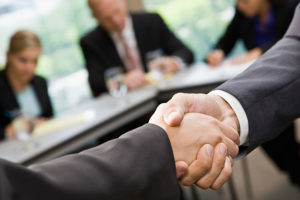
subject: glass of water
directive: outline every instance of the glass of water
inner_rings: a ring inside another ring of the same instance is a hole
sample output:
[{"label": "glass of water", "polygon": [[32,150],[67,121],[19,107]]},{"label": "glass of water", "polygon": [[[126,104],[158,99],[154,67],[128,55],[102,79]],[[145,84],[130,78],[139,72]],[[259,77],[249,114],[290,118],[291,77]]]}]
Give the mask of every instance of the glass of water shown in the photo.
[{"label": "glass of water", "polygon": [[163,67],[160,62],[158,58],[160,58],[163,54],[162,50],[160,49],[156,49],[158,50],[148,52],[146,55],[147,66],[149,73],[149,78],[151,82],[156,83],[160,81],[164,78],[164,72]]},{"label": "glass of water", "polygon": [[31,134],[33,130],[34,126],[34,123],[32,118],[24,115],[20,115],[14,119],[12,123],[14,130],[16,134],[16,138],[21,141],[29,141],[31,138]]},{"label": "glass of water", "polygon": [[111,95],[116,98],[119,98],[125,96],[127,93],[127,87],[124,80],[124,76],[123,71],[121,67],[111,67],[105,71],[105,79],[106,85],[110,94]]}]

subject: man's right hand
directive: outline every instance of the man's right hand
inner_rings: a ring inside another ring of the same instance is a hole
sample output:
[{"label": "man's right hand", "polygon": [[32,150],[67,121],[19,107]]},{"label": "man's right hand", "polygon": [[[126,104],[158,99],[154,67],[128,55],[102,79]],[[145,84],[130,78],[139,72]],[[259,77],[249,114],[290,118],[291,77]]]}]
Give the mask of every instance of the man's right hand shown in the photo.
[{"label": "man's right hand", "polygon": [[232,109],[230,105],[222,98],[216,95],[212,94],[191,94],[179,93],[174,95],[170,101],[168,101],[164,107],[164,119],[167,124],[171,126],[179,126],[184,117],[185,113],[199,113],[203,114],[208,115],[220,121],[224,124],[234,128],[238,133],[240,128],[239,126],[239,122],[235,113]]},{"label": "man's right hand", "polygon": [[[211,116],[217,120],[216,127],[219,122],[224,125],[230,127],[234,129],[236,133],[239,131],[239,122],[235,113],[230,106],[225,100],[218,96],[213,94],[205,95],[207,94],[184,94],[182,93],[174,95],[172,99],[164,106],[164,121],[169,125],[174,127],[179,126],[183,123],[184,117],[189,113],[200,113]],[[206,178],[201,176],[202,170],[200,167],[194,167],[201,164],[202,158],[197,158],[188,168],[187,173],[180,177],[182,182],[186,185],[190,185],[196,183],[199,187],[204,188],[208,188],[217,189],[221,187],[229,178],[231,174],[232,169],[229,165],[228,158],[222,171],[216,181],[211,185],[210,175]],[[183,165],[182,161],[176,163],[177,170],[177,174],[182,171]],[[226,137],[230,138],[230,132],[226,131],[225,132],[223,128],[222,132]],[[239,145],[239,138],[232,141],[237,145]],[[231,155],[230,159],[235,157],[235,155]],[[213,164],[214,163],[219,162],[214,160]],[[220,167],[222,165],[218,164],[216,165]]]},{"label": "man's right hand", "polygon": [[[169,137],[177,167],[177,177],[180,178],[182,177],[181,182],[184,185],[191,185],[195,183],[200,187],[217,189],[223,185],[227,181],[231,174],[231,157],[235,157],[238,153],[239,134],[234,129],[221,123],[221,122],[210,116],[194,113],[190,113],[185,115],[180,124],[180,126],[171,127],[164,122],[163,117],[163,113],[165,109],[165,105],[161,104],[158,108],[150,120],[150,123],[157,125],[164,129]],[[186,163],[189,168],[185,171],[184,163],[182,161]],[[178,170],[184,170],[183,171],[180,176]]]},{"label": "man's right hand", "polygon": [[207,63],[212,66],[215,67],[219,65],[223,62],[225,56],[223,51],[221,50],[213,50],[212,53],[211,51],[207,57]]},{"label": "man's right hand", "polygon": [[149,63],[149,70],[155,70],[161,72],[163,72],[165,74],[173,74],[179,71],[180,70],[180,66],[178,64],[177,60],[173,57],[159,57]]},{"label": "man's right hand", "polygon": [[125,83],[128,89],[131,90],[136,89],[143,86],[146,82],[145,73],[143,71],[139,70],[133,70],[129,72],[125,75]]}]

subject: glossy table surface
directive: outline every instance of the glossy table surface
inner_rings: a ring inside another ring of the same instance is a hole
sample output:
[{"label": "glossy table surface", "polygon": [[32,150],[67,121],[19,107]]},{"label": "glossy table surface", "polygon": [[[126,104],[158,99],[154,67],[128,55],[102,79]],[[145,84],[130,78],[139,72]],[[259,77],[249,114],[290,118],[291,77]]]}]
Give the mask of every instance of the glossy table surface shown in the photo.
[{"label": "glossy table surface", "polygon": [[51,133],[35,137],[25,143],[17,140],[11,140],[0,142],[0,158],[25,165],[27,165],[52,159],[73,151],[88,143],[92,140],[108,134],[119,127],[137,119],[141,116],[154,110],[158,103],[158,99],[166,94],[165,99],[171,96],[167,96],[176,92],[188,92],[188,88],[198,88],[207,86],[211,84],[219,84],[237,75],[247,68],[253,62],[250,62],[243,65],[235,66],[226,63],[222,66],[217,68],[210,68],[202,62],[194,65],[189,68],[184,70],[168,80],[162,82],[155,86],[149,86],[130,93],[121,99],[115,99],[107,94],[95,99],[87,101],[73,109],[56,117],[55,122],[52,126],[59,126],[58,122],[64,123],[64,121],[75,121],[71,126],[52,131]]}]

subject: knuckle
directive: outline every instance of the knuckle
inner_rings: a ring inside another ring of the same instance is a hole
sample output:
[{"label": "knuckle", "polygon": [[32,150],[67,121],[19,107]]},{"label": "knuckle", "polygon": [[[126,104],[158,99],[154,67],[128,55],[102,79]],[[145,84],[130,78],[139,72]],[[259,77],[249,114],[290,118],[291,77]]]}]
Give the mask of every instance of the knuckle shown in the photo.
[{"label": "knuckle", "polygon": [[218,156],[214,157],[214,161],[213,161],[215,165],[213,165],[217,168],[216,169],[214,169],[219,171],[224,168],[226,159],[226,154],[225,156],[222,152],[218,151],[220,152],[216,154]]},{"label": "knuckle", "polygon": [[195,180],[192,182],[195,182],[199,180],[204,176],[211,170],[212,166],[212,162],[211,162],[207,159],[201,159],[201,161],[197,161],[197,164],[196,162],[194,167],[198,170],[196,171],[195,172],[190,174],[190,178],[191,176],[192,180]]},{"label": "knuckle", "polygon": [[239,153],[239,148],[236,144],[235,148],[234,157],[236,157]]},{"label": "knuckle", "polygon": [[234,133],[233,138],[234,143],[238,145],[240,144],[240,137],[238,133]]},{"label": "knuckle", "polygon": [[216,134],[216,136],[214,138],[217,144],[218,143],[219,143],[223,141],[223,137],[219,134]]},{"label": "knuckle", "polygon": [[201,180],[199,181],[198,181],[196,185],[202,189],[204,189],[205,190],[210,188],[211,184],[210,184],[206,181]]},{"label": "knuckle", "polygon": [[209,171],[211,169],[212,165],[211,161],[208,159],[203,159],[200,166],[198,167],[201,167],[203,169],[203,173],[205,173]]},{"label": "knuckle", "polygon": [[211,189],[216,190],[220,189],[224,183],[214,183],[211,187]]},{"label": "knuckle", "polygon": [[175,109],[176,107],[176,106],[175,102],[171,101],[166,104],[168,109]]},{"label": "knuckle", "polygon": [[228,150],[228,154],[232,157],[234,158],[238,155],[239,151],[239,147],[237,145],[233,144],[234,145],[230,145]]},{"label": "knuckle", "polygon": [[230,151],[228,151],[230,156],[234,158],[238,155],[239,151],[239,147],[236,145],[232,145],[229,150]]},{"label": "knuckle", "polygon": [[226,160],[225,156],[221,155],[223,156],[218,158],[214,161],[215,163],[215,170],[214,168],[215,172],[219,172],[220,173],[223,169],[225,164],[225,160]]},{"label": "knuckle", "polygon": [[209,123],[213,126],[218,126],[219,125],[219,121],[216,119],[212,117],[209,117],[208,119],[208,123]]},{"label": "knuckle", "polygon": [[187,178],[184,179],[179,182],[184,186],[190,186],[194,184],[194,183],[191,179]]},{"label": "knuckle", "polygon": [[163,109],[166,105],[166,103],[162,103],[156,108],[159,109]]},{"label": "knuckle", "polygon": [[179,93],[175,94],[172,98],[173,99],[179,99],[184,98],[185,94],[183,93]]}]

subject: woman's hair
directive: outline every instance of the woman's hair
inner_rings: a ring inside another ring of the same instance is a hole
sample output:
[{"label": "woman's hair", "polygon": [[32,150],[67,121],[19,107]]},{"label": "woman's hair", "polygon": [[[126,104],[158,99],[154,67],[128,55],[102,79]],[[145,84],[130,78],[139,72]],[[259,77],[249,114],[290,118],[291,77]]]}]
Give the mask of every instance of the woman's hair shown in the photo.
[{"label": "woman's hair", "polygon": [[21,31],[17,31],[10,39],[9,47],[7,52],[12,54],[21,52],[22,51],[25,49],[30,48],[41,48],[41,44],[40,40],[37,35],[32,32],[25,30],[19,30]]}]

